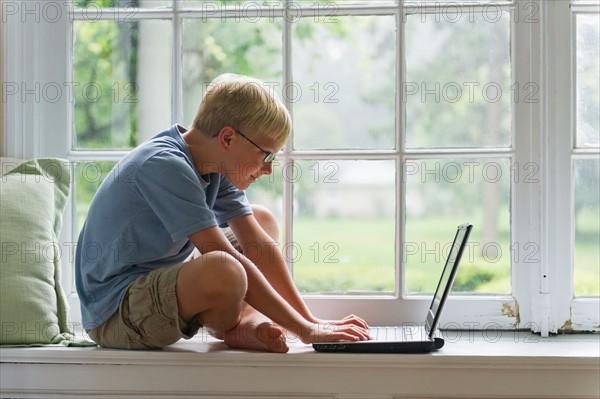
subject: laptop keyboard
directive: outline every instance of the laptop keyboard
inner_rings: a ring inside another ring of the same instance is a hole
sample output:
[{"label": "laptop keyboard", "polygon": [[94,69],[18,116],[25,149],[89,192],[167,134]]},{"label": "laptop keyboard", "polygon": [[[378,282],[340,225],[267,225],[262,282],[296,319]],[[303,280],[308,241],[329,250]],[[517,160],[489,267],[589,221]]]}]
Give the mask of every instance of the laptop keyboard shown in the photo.
[{"label": "laptop keyboard", "polygon": [[369,334],[372,336],[374,340],[381,341],[424,341],[428,339],[427,331],[421,326],[412,325],[408,326],[375,327],[369,328]]}]

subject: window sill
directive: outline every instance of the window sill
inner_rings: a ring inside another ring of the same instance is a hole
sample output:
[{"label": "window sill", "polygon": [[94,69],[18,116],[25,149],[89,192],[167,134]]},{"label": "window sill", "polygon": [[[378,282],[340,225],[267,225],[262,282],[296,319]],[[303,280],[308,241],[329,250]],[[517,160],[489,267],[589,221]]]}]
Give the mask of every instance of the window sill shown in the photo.
[{"label": "window sill", "polygon": [[544,338],[528,333],[490,331],[482,332],[446,332],[447,344],[439,352],[422,355],[329,354],[315,352],[308,346],[293,342],[287,355],[227,350],[223,344],[203,334],[160,351],[129,351],[94,348],[0,348],[0,395],[23,397],[63,397],[68,394],[90,397],[96,396],[168,397],[235,398],[401,398],[405,397],[444,398],[597,398],[600,393],[600,335],[564,335]]}]

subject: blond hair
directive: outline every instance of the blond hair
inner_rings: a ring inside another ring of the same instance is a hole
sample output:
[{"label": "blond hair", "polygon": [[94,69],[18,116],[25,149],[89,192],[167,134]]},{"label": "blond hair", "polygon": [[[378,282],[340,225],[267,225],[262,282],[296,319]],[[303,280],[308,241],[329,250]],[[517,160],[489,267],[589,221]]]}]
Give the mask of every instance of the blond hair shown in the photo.
[{"label": "blond hair", "polygon": [[193,122],[193,127],[210,136],[216,136],[224,126],[232,126],[251,138],[263,136],[271,138],[283,144],[289,136],[291,131],[291,119],[290,114],[276,94],[271,90],[260,80],[246,76],[227,73],[219,76],[212,81],[203,97]]}]

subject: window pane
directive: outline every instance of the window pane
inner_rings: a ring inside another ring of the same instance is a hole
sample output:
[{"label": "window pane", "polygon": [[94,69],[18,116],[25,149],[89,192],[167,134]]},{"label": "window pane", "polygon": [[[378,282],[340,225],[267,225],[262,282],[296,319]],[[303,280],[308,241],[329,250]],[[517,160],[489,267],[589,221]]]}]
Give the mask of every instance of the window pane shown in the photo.
[{"label": "window pane", "polygon": [[301,161],[284,167],[284,178],[296,182],[294,193],[294,203],[295,215],[293,227],[293,242],[288,244],[291,254],[287,255],[293,261],[295,282],[302,292],[346,293],[353,292],[393,292],[395,288],[395,218],[396,212],[395,191],[395,165],[393,161],[321,161]]},{"label": "window pane", "polygon": [[402,83],[402,99],[406,105],[406,146],[410,148],[511,146],[511,101],[536,102],[537,86],[517,81],[511,86],[510,39],[510,14],[493,7],[491,14],[477,12],[469,14],[415,14],[406,17],[406,81]]},{"label": "window pane", "polygon": [[75,162],[75,167],[74,169],[75,177],[74,181],[75,185],[75,211],[74,213],[76,230],[73,237],[78,237],[81,229],[87,217],[90,205],[94,196],[100,185],[110,171],[115,166],[116,162],[110,161],[87,161],[83,162]]},{"label": "window pane", "polygon": [[185,19],[183,26],[183,86],[184,120],[186,124],[191,124],[200,102],[210,82],[220,74],[228,72],[252,76],[261,79],[281,97],[282,89],[282,19],[271,19],[265,18],[252,21],[229,19],[210,19],[206,20],[198,19]]},{"label": "window pane", "polygon": [[537,246],[526,244],[515,246],[510,244],[510,178],[509,161],[505,159],[471,159],[467,160],[431,159],[408,160],[405,165],[406,201],[405,206],[406,222],[403,259],[406,263],[405,270],[405,293],[412,294],[430,293],[434,291],[453,239],[457,225],[468,222],[473,223],[473,230],[453,287],[454,292],[506,294],[511,292],[510,277],[511,257],[522,257],[524,262],[533,262],[539,255]]},{"label": "window pane", "polygon": [[294,114],[294,149],[391,149],[395,147],[395,38],[396,32],[394,16],[370,16],[366,17],[336,17],[334,21],[323,21],[315,22],[313,18],[303,18],[293,25],[293,69],[294,83],[286,94],[293,104]]},{"label": "window pane", "polygon": [[600,15],[596,14],[577,15],[577,49],[576,93],[577,119],[576,126],[577,146],[583,147],[598,146],[600,142]]},{"label": "window pane", "polygon": [[574,287],[576,296],[600,296],[600,211],[599,207],[600,197],[600,161],[596,159],[581,159],[574,162],[574,180],[575,188],[574,209],[575,231]]},{"label": "window pane", "polygon": [[96,149],[115,149],[132,148],[170,125],[172,120],[172,30],[170,21],[149,20],[121,23],[106,20],[93,22],[74,21],[74,45],[73,86],[74,96],[75,148]]},{"label": "window pane", "polygon": [[[268,210],[272,212],[276,219],[281,233],[283,229],[283,215],[282,208],[283,204],[282,199],[283,190],[282,179],[282,162],[275,160],[272,164],[272,174],[267,176],[263,176],[255,183],[250,186],[245,192],[250,203],[265,206]],[[282,241],[283,237],[279,236],[279,241]]]}]

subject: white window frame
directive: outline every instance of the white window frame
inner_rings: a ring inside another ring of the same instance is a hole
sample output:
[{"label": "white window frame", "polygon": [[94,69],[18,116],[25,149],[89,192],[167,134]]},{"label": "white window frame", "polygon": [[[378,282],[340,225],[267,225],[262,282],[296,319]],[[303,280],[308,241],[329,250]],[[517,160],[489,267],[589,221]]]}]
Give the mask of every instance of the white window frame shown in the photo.
[{"label": "white window frame", "polygon": [[[556,179],[547,179],[544,196],[547,206],[542,222],[544,224],[542,242],[546,256],[545,264],[550,275],[557,276],[553,281],[541,284],[541,306],[549,309],[549,331],[570,330],[599,331],[600,327],[598,320],[600,313],[600,304],[598,298],[575,297],[573,283],[575,232],[573,212],[574,199],[573,160],[600,155],[600,148],[577,149],[575,145],[576,117],[576,100],[575,96],[576,84],[576,32],[575,17],[577,13],[600,14],[600,2],[588,1],[584,2],[550,1],[544,8],[544,21],[562,21],[544,28],[543,53],[544,65],[548,66],[545,71],[544,82],[547,88],[547,93],[543,119],[546,123],[547,137],[543,150],[544,161],[547,176],[556,176]],[[568,197],[564,195],[565,187],[570,188]],[[560,285],[560,281],[569,281],[572,283]],[[560,229],[553,226],[567,226]],[[550,93],[561,93],[554,96]]]},{"label": "white window frame", "polygon": [[[539,184],[513,183],[511,203],[511,228],[513,245],[533,244],[540,248],[539,261],[526,264],[521,257],[512,261],[512,294],[503,296],[458,296],[450,298],[441,326],[464,329],[530,329],[543,335],[559,331],[568,320],[574,330],[598,330],[599,298],[573,299],[572,269],[561,265],[572,265],[573,239],[572,200],[560,197],[566,187],[572,187],[571,172],[572,140],[573,124],[573,55],[573,39],[572,14],[566,1],[518,0],[489,2],[495,7],[515,10],[534,19],[526,24],[522,18],[512,25],[511,60],[515,82],[537,84],[540,89],[539,102],[513,102],[513,146],[507,149],[447,151],[404,151],[401,146],[404,126],[400,88],[404,78],[403,23],[397,24],[398,68],[396,82],[397,151],[341,151],[334,154],[293,150],[290,144],[283,149],[283,162],[300,159],[389,159],[392,154],[400,171],[404,160],[414,156],[449,156],[471,155],[485,157],[500,156],[509,157],[513,166],[534,163],[540,167]],[[119,160],[126,152],[72,151],[71,136],[73,127],[71,81],[71,21],[86,18],[63,2],[47,2],[29,1],[30,8],[20,10],[8,9],[6,4],[21,8],[24,2],[3,2],[4,68],[3,98],[9,85],[16,84],[20,92],[4,102],[4,155],[21,158],[60,157],[74,161],[97,160]],[[308,304],[320,317],[335,318],[350,313],[363,315],[374,325],[404,322],[422,322],[429,297],[404,297],[397,292],[388,296],[305,296]],[[174,17],[173,98],[173,122],[182,121],[181,58],[181,17],[203,16],[202,11],[176,11],[138,10],[134,18]],[[79,321],[79,304],[73,279],[74,237],[73,207],[71,203],[65,213],[62,236],[63,285],[69,296],[73,321]],[[336,15],[394,15],[400,23],[416,2],[420,7],[418,12],[432,12],[430,4],[413,1],[405,5],[336,6]],[[292,81],[291,24],[286,22],[283,31],[283,82]],[[289,241],[291,237],[292,182],[284,183],[284,240]],[[283,6],[269,8],[270,16],[284,16],[286,12],[298,12],[297,3],[287,0]],[[63,88],[62,96],[47,101],[54,84]],[[397,234],[403,236],[404,214],[397,218]],[[397,173],[398,199],[403,195],[402,173]],[[119,10],[112,10],[107,16],[114,19],[123,18]],[[399,269],[401,254],[397,253],[397,276],[403,276]],[[596,12],[598,7],[587,5],[586,11]],[[313,15],[315,5],[309,4],[309,15]],[[236,11],[226,11],[228,17],[236,16]],[[572,94],[568,96],[555,95],[555,91]],[[572,132],[568,138],[559,133],[565,131]],[[487,5],[469,5],[480,10]],[[457,7],[457,2],[447,2],[448,6]],[[572,226],[559,230],[553,226]]]}]

